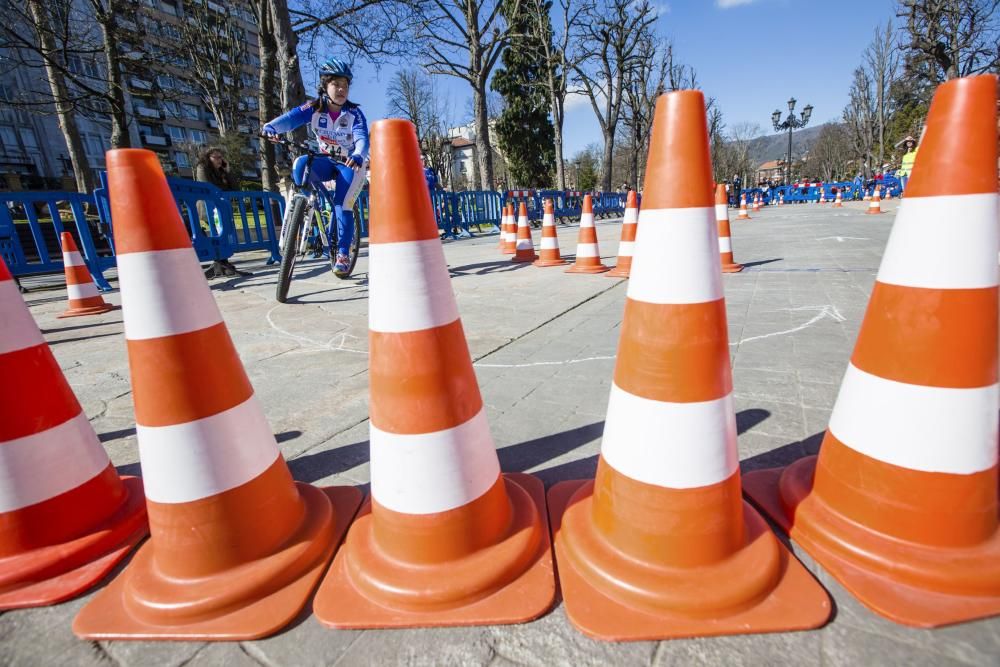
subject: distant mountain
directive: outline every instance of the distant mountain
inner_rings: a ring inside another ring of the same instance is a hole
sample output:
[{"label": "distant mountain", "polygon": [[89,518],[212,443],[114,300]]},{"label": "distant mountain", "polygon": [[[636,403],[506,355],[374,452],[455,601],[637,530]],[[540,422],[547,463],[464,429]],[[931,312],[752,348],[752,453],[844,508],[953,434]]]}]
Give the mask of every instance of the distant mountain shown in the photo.
[{"label": "distant mountain", "polygon": [[[787,153],[788,139],[787,131],[779,134],[774,134],[758,138],[750,143],[749,151],[752,162],[755,167],[765,162],[772,160],[784,159]],[[793,157],[800,156],[814,144],[826,123],[793,131],[792,142],[792,149]]]}]

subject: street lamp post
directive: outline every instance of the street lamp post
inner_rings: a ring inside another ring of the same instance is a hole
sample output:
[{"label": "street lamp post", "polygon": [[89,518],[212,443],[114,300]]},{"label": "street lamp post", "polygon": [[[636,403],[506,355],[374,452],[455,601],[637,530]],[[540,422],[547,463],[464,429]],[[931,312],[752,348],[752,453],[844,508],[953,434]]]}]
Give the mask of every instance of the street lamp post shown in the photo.
[{"label": "street lamp post", "polygon": [[772,121],[775,131],[782,131],[787,130],[788,134],[788,143],[787,156],[784,173],[784,184],[787,185],[791,182],[791,165],[792,135],[793,129],[799,129],[805,127],[809,122],[813,108],[812,105],[805,106],[801,112],[801,119],[796,118],[794,111],[796,99],[793,97],[788,100],[788,107],[789,113],[787,117],[783,122],[781,119],[781,111],[776,109],[772,114]]}]

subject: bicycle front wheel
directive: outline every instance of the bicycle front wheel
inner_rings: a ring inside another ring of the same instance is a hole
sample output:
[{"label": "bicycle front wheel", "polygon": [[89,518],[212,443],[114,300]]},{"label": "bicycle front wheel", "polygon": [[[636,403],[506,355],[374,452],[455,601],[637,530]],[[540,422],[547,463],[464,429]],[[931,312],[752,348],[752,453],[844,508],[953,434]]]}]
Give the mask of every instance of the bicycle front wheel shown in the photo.
[{"label": "bicycle front wheel", "polygon": [[298,195],[293,197],[286,223],[289,229],[282,231],[284,239],[276,289],[276,298],[278,302],[285,303],[298,253],[298,243],[306,212],[307,201],[304,196]]}]

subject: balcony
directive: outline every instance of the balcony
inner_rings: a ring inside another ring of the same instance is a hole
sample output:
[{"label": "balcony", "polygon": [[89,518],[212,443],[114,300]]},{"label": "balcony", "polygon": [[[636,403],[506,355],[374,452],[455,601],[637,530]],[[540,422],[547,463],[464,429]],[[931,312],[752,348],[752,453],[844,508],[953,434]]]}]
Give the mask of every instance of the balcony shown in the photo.
[{"label": "balcony", "polygon": [[146,107],[140,106],[136,106],[135,109],[136,114],[144,118],[161,119],[163,114],[158,110]]},{"label": "balcony", "polygon": [[209,127],[214,129],[218,129],[218,124],[217,120],[214,119],[216,118],[210,118],[206,121]]},{"label": "balcony", "polygon": [[152,90],[153,86],[152,82],[136,77],[132,77],[129,82],[132,88],[139,90],[149,91]]},{"label": "balcony", "polygon": [[170,138],[166,136],[162,136],[143,133],[142,136],[143,143],[149,146],[169,147],[171,144]]}]

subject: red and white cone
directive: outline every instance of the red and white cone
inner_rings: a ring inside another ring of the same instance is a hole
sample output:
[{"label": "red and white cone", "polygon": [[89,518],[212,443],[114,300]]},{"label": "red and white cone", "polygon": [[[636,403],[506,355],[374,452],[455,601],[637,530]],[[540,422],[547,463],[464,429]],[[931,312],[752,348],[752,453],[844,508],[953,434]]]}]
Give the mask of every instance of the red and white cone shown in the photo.
[{"label": "red and white cone", "polygon": [[630,190],[627,197],[618,255],[617,265],[605,275],[609,277],[629,277],[637,230],[638,216],[638,202],[637,195],[634,190]]},{"label": "red and white cone", "polygon": [[517,223],[517,230],[515,242],[515,256],[510,260],[513,262],[522,263],[535,261],[537,256],[534,250],[530,227],[528,217],[526,204],[522,201],[519,206],[519,211]]},{"label": "red and white cone", "polygon": [[874,187],[873,195],[869,203],[869,206],[866,212],[868,214],[880,214],[884,212],[881,209],[879,187]]},{"label": "red and white cone", "polygon": [[100,314],[116,309],[114,305],[105,302],[96,286],[72,236],[69,232],[63,232],[61,236],[64,266],[68,297],[68,309],[56,317],[63,318]]},{"label": "red and white cone", "polygon": [[728,213],[727,196],[723,184],[716,187],[715,208],[719,240],[719,247],[722,272],[727,273],[734,273],[742,270],[743,266],[735,262],[733,255],[730,227]]},{"label": "red and white cone", "polygon": [[569,263],[561,257],[555,224],[553,204],[551,199],[545,199],[544,204],[543,225],[541,234],[540,257],[534,262],[534,266],[543,267],[560,266]]},{"label": "red and white cone", "polygon": [[600,253],[594,220],[591,195],[584,195],[581,215],[575,263],[566,273],[600,273],[609,271],[609,268],[601,263]]},{"label": "red and white cone", "polygon": [[747,208],[747,203],[745,195],[741,195],[740,207],[738,215],[738,219],[745,220],[751,219],[748,213]]},{"label": "red and white cone", "polygon": [[842,200],[841,192],[838,190],[835,196],[835,200],[833,204],[833,208],[839,208],[843,207]]}]

